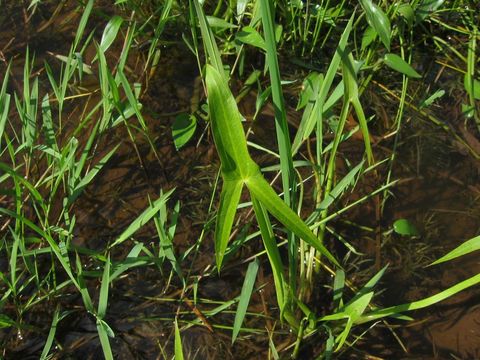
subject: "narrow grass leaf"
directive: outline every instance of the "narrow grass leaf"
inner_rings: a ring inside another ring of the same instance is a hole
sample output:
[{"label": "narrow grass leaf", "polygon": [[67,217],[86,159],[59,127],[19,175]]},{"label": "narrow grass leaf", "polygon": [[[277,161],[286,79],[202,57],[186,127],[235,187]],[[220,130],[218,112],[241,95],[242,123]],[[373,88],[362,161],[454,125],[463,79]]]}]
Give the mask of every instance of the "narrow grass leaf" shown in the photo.
[{"label": "narrow grass leaf", "polygon": [[120,244],[129,238],[139,229],[149,221],[154,216],[169,198],[172,193],[173,193],[174,189],[172,189],[161,196],[155,201],[140,215],[135,219],[109,247],[112,248]]},{"label": "narrow grass leaf", "polygon": [[384,61],[386,65],[390,67],[390,68],[407,76],[411,78],[421,78],[422,76],[417,72],[404,60],[399,56],[395,54],[389,53],[384,56]]},{"label": "narrow grass leaf", "polygon": [[480,273],[465,280],[460,282],[449,288],[434,295],[421,300],[377,310],[368,313],[361,317],[356,324],[360,324],[380,319],[385,317],[397,315],[406,311],[411,311],[421,309],[436,304],[470,287],[477,285],[480,281]]},{"label": "narrow grass leaf", "polygon": [[110,344],[109,337],[109,335],[113,334],[113,332],[106,322],[100,319],[97,319],[97,329],[103,353],[104,356],[106,360],[112,360],[114,359]]},{"label": "narrow grass leaf", "polygon": [[268,214],[264,206],[252,195],[252,202],[256,217],[260,230],[265,249],[272,269],[278,305],[279,305],[280,313],[283,314],[285,303],[285,291],[286,285],[284,275],[284,268],[279,250],[275,238],[272,226],[269,219]]},{"label": "narrow grass leaf", "polygon": [[215,249],[217,268],[220,271],[224,256],[228,243],[231,231],[244,183],[242,181],[228,180],[224,180],[217,217],[215,233]]},{"label": "narrow grass leaf", "polygon": [[202,39],[204,46],[206,50],[206,54],[210,60],[210,62],[217,71],[219,72],[220,76],[225,77],[223,71],[223,65],[221,61],[220,53],[216,44],[215,39],[211,30],[209,26],[201,5],[198,0],[193,0],[194,7],[198,18],[202,35]]},{"label": "narrow grass leaf", "polygon": [[74,40],[72,49],[75,50],[77,47],[80,41],[83,36],[86,25],[94,4],[94,0],[89,0],[84,9],[80,20],[79,25],[76,31],[76,35]]},{"label": "narrow grass leaf", "polygon": [[85,188],[95,177],[108,162],[110,158],[114,155],[119,146],[118,145],[108,153],[88,172],[73,189],[72,193],[68,197],[68,206],[74,203],[74,202],[83,191]]},{"label": "narrow grass leaf", "polygon": [[476,251],[480,249],[480,236],[477,236],[463,243],[459,246],[442,257],[435,261],[429,265],[434,265],[445,262],[450,261],[456,258],[470,253]]},{"label": "narrow grass leaf", "polygon": [[184,360],[184,356],[183,351],[182,342],[177,320],[175,320],[175,340],[174,344],[175,360]]},{"label": "narrow grass leaf", "polygon": [[100,319],[104,319],[106,312],[108,304],[108,299],[110,279],[110,255],[109,253],[105,264],[101,282],[97,315]]},{"label": "narrow grass leaf", "polygon": [[263,204],[270,214],[271,214],[287,228],[301,238],[311,246],[315,248],[331,262],[340,267],[339,263],[335,258],[324,246],[305,223],[301,220],[297,214],[282,201],[264,178],[262,174],[259,173],[246,181],[246,185],[253,195]]},{"label": "narrow grass leaf", "polygon": [[390,51],[391,33],[391,29],[390,22],[388,18],[384,12],[375,4],[370,0],[360,0],[360,3],[365,12],[369,25],[376,31],[385,47]]},{"label": "narrow grass leaf", "polygon": [[239,302],[235,316],[232,335],[232,344],[234,343],[240,331],[248,306],[254,286],[259,266],[258,258],[254,258],[256,259],[250,263],[248,267],[242,288]]}]

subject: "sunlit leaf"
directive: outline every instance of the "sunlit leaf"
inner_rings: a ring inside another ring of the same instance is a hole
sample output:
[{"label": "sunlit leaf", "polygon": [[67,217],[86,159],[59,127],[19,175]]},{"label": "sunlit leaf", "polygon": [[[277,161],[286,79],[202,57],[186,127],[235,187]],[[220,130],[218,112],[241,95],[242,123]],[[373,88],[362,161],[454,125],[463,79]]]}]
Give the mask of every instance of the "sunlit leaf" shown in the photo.
[{"label": "sunlit leaf", "polygon": [[418,236],[419,234],[417,229],[411,222],[406,219],[399,219],[394,222],[393,227],[394,231],[399,234],[401,235],[410,236]]},{"label": "sunlit leaf", "polygon": [[119,16],[116,15],[111,18],[107,24],[103,33],[99,47],[101,51],[105,53],[114,41],[123,22],[123,19]]},{"label": "sunlit leaf", "polygon": [[476,251],[480,249],[480,236],[478,236],[466,241],[456,248],[437,260],[430,265],[433,265],[445,262],[470,253]]},{"label": "sunlit leaf", "polygon": [[390,51],[391,33],[391,29],[390,22],[388,18],[384,12],[375,4],[370,0],[360,0],[360,3],[366,14],[367,20],[370,26],[376,31],[385,47]]},{"label": "sunlit leaf", "polygon": [[239,333],[246,313],[251,296],[253,290],[258,269],[259,265],[258,259],[256,257],[255,260],[250,263],[247,270],[241,292],[239,302],[235,316],[233,328],[232,339],[232,343],[234,343]]},{"label": "sunlit leaf", "polygon": [[411,78],[421,78],[422,76],[415,71],[408,63],[399,56],[395,54],[389,53],[384,56],[384,61],[386,65],[390,67],[390,68],[407,76]]},{"label": "sunlit leaf", "polygon": [[173,139],[176,149],[178,150],[184,146],[191,139],[194,134],[196,129],[197,121],[195,116],[184,113],[177,115],[173,123],[172,127],[172,131]]},{"label": "sunlit leaf", "polygon": [[262,37],[253,27],[248,26],[244,27],[243,27],[241,31],[236,34],[236,40],[242,43],[243,43],[254,46],[266,51],[266,46],[265,41]]}]

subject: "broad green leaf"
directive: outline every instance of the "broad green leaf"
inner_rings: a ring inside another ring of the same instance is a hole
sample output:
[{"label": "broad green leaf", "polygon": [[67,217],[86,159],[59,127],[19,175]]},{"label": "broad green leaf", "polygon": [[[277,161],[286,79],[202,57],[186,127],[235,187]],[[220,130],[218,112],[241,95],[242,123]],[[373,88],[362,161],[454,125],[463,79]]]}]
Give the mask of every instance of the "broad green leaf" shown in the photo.
[{"label": "broad green leaf", "polygon": [[109,20],[106,26],[102,35],[101,41],[99,47],[102,52],[105,53],[114,41],[123,22],[123,20],[120,16],[116,15]]},{"label": "broad green leaf", "polygon": [[470,253],[476,251],[480,249],[480,236],[477,236],[463,243],[459,246],[442,257],[430,264],[433,265],[445,262]]},{"label": "broad green leaf", "polygon": [[234,343],[238,335],[242,325],[248,306],[254,286],[257,273],[259,265],[258,259],[254,258],[256,259],[249,264],[240,295],[240,298],[235,317],[233,328],[232,339],[232,344]]},{"label": "broad green leaf", "polygon": [[184,360],[183,348],[182,347],[182,342],[177,320],[175,320],[175,339],[174,344],[175,360]]},{"label": "broad green leaf", "polygon": [[207,21],[210,27],[213,28],[225,29],[230,28],[237,28],[237,26],[220,18],[212,16],[206,16]]},{"label": "broad green leaf", "polygon": [[206,84],[208,95],[209,114],[211,118],[213,135],[215,143],[221,162],[222,170],[222,174],[226,180],[242,180],[247,178],[251,175],[258,172],[258,167],[249,156],[244,132],[241,121],[241,117],[234,98],[224,79],[216,69],[209,65],[206,65]]},{"label": "broad green leaf", "polygon": [[248,5],[248,0],[237,0],[236,5],[236,12],[237,20],[240,20],[243,16],[246,9],[247,3]]},{"label": "broad green leaf", "polygon": [[366,14],[367,20],[370,26],[376,31],[385,47],[390,51],[391,33],[391,29],[390,22],[388,18],[384,12],[380,8],[380,7],[373,3],[372,0],[360,0],[360,3]]},{"label": "broad green leaf", "polygon": [[373,27],[369,26],[368,26],[363,35],[361,45],[361,49],[364,50],[374,41],[377,36],[377,33]]},{"label": "broad green leaf", "polygon": [[408,63],[399,56],[395,54],[389,53],[384,56],[384,60],[385,64],[394,70],[403,74],[411,78],[421,78],[422,76],[415,71]]},{"label": "broad green leaf", "polygon": [[423,20],[429,15],[437,10],[442,6],[445,1],[446,0],[421,0],[415,9],[415,14],[418,22],[419,21]]},{"label": "broad green leaf", "polygon": [[401,235],[410,236],[418,236],[418,233],[419,234],[417,229],[411,222],[406,219],[399,219],[394,222],[393,227],[394,231],[399,234]]},{"label": "broad green leaf", "polygon": [[241,31],[236,34],[236,40],[242,43],[254,46],[266,51],[266,46],[265,41],[262,37],[253,27],[247,26],[243,27]]},{"label": "broad green leaf", "polygon": [[399,4],[397,9],[398,13],[402,16],[410,27],[412,26],[415,20],[415,13],[412,7],[409,3],[401,3],[403,4]]},{"label": "broad green leaf", "polygon": [[191,139],[194,134],[196,129],[197,121],[195,116],[184,113],[177,115],[173,123],[172,128],[172,133],[175,146],[178,151],[181,148]]}]

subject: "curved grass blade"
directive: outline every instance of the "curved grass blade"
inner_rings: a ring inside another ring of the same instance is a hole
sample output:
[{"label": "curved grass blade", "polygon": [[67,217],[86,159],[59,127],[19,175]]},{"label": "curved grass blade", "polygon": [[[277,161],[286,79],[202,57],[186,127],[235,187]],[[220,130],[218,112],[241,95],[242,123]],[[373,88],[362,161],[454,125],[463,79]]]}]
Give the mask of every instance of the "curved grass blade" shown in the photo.
[{"label": "curved grass blade", "polygon": [[380,319],[385,317],[392,316],[408,311],[418,310],[438,303],[464,290],[480,283],[480,274],[477,274],[441,292],[427,298],[409,303],[390,307],[373,311],[360,318],[356,324],[360,324]]},{"label": "curved grass blade", "polygon": [[257,273],[259,267],[259,263],[256,257],[255,260],[250,263],[247,270],[241,292],[239,302],[236,313],[233,327],[232,340],[232,344],[234,343],[238,335],[242,325],[248,306],[254,286]]},{"label": "curved grass blade", "polygon": [[125,241],[130,237],[140,228],[151,219],[168,200],[174,189],[172,189],[161,196],[150,206],[131,223],[123,232],[109,247],[109,249],[120,244]]},{"label": "curved grass blade", "polygon": [[434,265],[452,260],[456,258],[470,253],[476,251],[480,249],[480,236],[477,236],[467,241],[466,241],[459,246],[448,253],[431,264],[429,265]]}]

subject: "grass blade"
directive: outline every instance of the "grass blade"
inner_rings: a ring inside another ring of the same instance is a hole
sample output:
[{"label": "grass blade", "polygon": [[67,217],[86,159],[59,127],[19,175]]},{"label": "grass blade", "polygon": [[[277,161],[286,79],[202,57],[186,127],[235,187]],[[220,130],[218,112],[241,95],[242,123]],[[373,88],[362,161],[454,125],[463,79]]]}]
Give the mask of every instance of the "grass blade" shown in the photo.
[{"label": "grass blade", "polygon": [[449,261],[461,256],[471,253],[480,249],[480,235],[465,242],[442,257],[435,261],[429,265],[434,265]]},{"label": "grass blade", "polygon": [[254,286],[257,273],[259,266],[258,258],[254,258],[256,259],[249,264],[240,295],[240,298],[235,317],[233,328],[232,339],[232,344],[234,343],[238,335],[242,325],[248,306]]},{"label": "grass blade", "polygon": [[175,341],[174,348],[175,356],[175,360],[184,360],[183,348],[182,347],[182,342],[179,329],[177,320],[175,320]]},{"label": "grass blade", "polygon": [[109,247],[110,249],[120,244],[129,238],[139,229],[153,217],[159,210],[168,200],[174,189],[172,189],[158,198],[158,199],[133,221],[122,233]]},{"label": "grass blade", "polygon": [[254,197],[258,199],[266,208],[270,214],[271,214],[287,228],[301,238],[311,246],[315,248],[330,261],[334,264],[340,267],[339,263],[335,258],[324,246],[305,223],[301,220],[299,216],[282,201],[264,178],[261,173],[259,173],[245,182]]},{"label": "grass blade", "polygon": [[224,256],[228,243],[234,219],[242,190],[244,185],[242,181],[236,181],[234,180],[230,181],[226,180],[223,184],[216,224],[215,235],[215,248],[216,260],[218,271],[220,271]]}]

